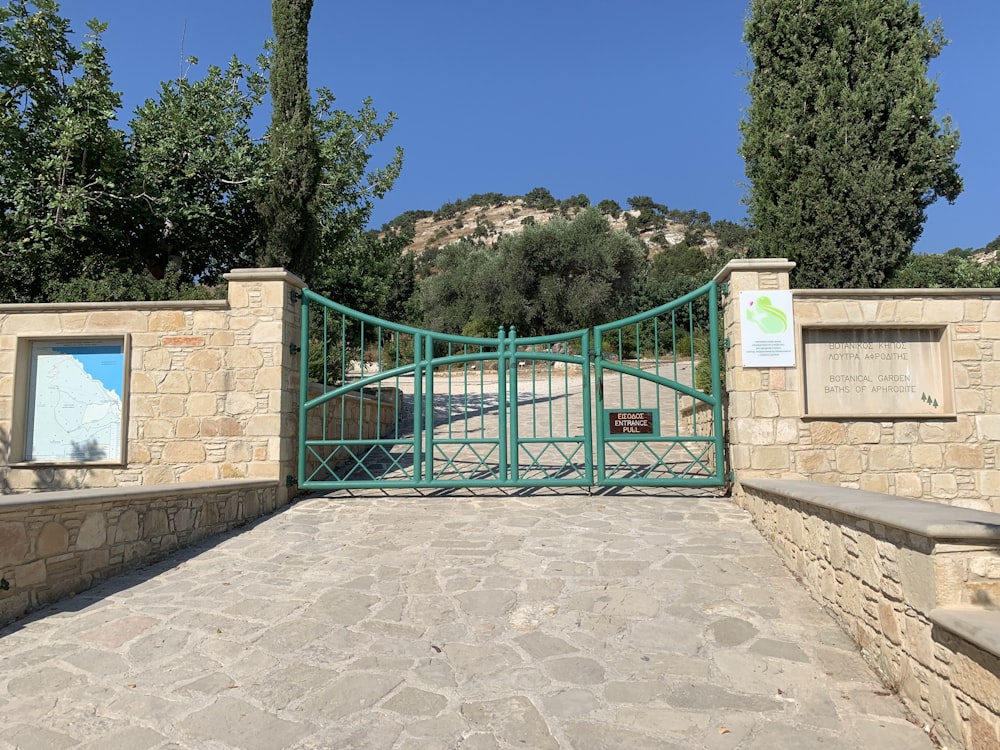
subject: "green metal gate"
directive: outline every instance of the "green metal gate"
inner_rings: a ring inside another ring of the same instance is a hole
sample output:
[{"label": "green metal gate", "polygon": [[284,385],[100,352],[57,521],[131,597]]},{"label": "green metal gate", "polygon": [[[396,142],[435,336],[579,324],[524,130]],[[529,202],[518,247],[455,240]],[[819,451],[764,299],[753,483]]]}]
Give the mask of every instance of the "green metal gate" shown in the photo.
[{"label": "green metal gate", "polygon": [[[724,485],[721,407],[718,377],[717,300],[714,281],[692,294],[650,312],[596,328],[543,337],[519,337],[515,329],[500,329],[496,338],[477,338],[434,333],[361,314],[304,289],[302,297],[302,320],[298,484],[303,489],[386,487],[500,487],[630,485]],[[713,378],[711,394],[696,389],[694,371],[698,332],[707,322]]]}]

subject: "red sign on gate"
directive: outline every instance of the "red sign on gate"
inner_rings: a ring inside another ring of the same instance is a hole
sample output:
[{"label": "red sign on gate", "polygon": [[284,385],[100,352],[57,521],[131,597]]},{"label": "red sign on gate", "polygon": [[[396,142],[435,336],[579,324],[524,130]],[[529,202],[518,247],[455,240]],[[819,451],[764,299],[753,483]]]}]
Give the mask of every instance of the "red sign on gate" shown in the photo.
[{"label": "red sign on gate", "polygon": [[610,434],[654,434],[654,412],[650,411],[612,411],[608,413]]}]

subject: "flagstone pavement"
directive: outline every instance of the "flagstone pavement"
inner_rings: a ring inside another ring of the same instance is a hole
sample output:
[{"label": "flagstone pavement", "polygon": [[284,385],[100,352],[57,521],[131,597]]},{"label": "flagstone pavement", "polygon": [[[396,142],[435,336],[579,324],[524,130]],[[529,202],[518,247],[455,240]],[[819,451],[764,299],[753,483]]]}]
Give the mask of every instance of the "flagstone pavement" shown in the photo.
[{"label": "flagstone pavement", "polygon": [[0,630],[0,749],[46,750],[77,748],[113,750],[329,748],[367,750],[503,749],[744,750],[916,749],[933,747],[924,730],[910,721],[896,696],[880,683],[848,638],[784,568],[741,509],[712,493],[630,489],[589,494],[586,490],[454,493],[358,492],[306,497],[267,519],[111,580]]}]

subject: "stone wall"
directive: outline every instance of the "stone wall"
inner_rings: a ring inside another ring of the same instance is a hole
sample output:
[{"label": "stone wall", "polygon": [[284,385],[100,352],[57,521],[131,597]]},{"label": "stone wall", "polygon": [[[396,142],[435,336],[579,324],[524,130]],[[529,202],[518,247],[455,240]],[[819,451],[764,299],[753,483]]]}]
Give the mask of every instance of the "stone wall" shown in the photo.
[{"label": "stone wall", "polygon": [[159,487],[74,490],[0,497],[0,627],[30,610],[83,590],[97,582],[137,565],[165,557],[169,553],[211,535],[224,532],[276,509],[279,504],[279,482],[247,479],[206,483],[182,483]]},{"label": "stone wall", "polygon": [[730,458],[738,483],[741,477],[797,478],[1000,512],[1000,459],[996,445],[1000,437],[1000,290],[793,290],[794,321],[798,326],[840,324],[846,327],[940,325],[947,330],[955,415],[937,419],[858,418],[826,419],[803,418],[801,347],[799,343],[795,368],[752,368],[743,366],[738,299],[741,291],[788,289],[788,272],[794,265],[782,259],[732,261],[716,278],[729,288],[723,299],[725,334],[731,346],[726,354],[727,411]]},{"label": "stone wall", "polygon": [[[277,479],[283,501],[285,478],[295,474],[299,365],[293,346],[299,343],[300,306],[295,296],[303,282],[281,269],[243,269],[227,274],[228,297],[219,301],[125,303],[87,303],[48,305],[0,305],[0,494],[91,487],[130,487],[239,478]],[[18,378],[25,378],[24,365],[18,363],[18,343],[53,336],[70,339],[85,336],[127,337],[129,357],[123,419],[127,420],[126,460],[47,464],[24,462],[17,453],[18,433],[25,429],[14,402]]]},{"label": "stone wall", "polygon": [[945,746],[982,750],[1000,746],[1000,515],[820,484],[744,477],[738,499],[775,550],[813,595],[839,620],[892,689],[897,690],[914,712],[932,725]]}]

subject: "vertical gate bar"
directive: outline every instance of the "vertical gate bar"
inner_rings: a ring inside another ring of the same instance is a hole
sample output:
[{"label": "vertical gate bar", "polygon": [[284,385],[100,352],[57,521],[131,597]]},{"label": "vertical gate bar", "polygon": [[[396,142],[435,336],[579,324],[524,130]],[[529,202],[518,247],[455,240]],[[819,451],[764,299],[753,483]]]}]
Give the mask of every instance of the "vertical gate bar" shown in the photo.
[{"label": "vertical gate bar", "polygon": [[[696,300],[692,300],[689,304],[689,323],[692,354],[691,355],[692,366],[691,373],[691,381],[689,385],[694,389],[695,383],[694,369],[695,351],[695,317],[696,311],[694,305]],[[697,400],[692,396],[690,397],[692,413],[697,412]]]},{"label": "vertical gate bar", "polygon": [[434,456],[434,368],[433,364],[434,356],[434,342],[433,335],[426,335],[424,361],[426,383],[425,388],[425,394],[424,435],[425,439],[424,458],[426,462],[424,475],[425,481],[430,482],[435,478],[433,470]]},{"label": "vertical gate bar", "polygon": [[[322,362],[320,375],[323,393],[328,392],[330,351],[329,332],[329,309],[322,307],[322,320],[318,322],[322,329],[322,333],[317,342],[321,355]],[[320,413],[321,421],[320,436],[322,440],[328,440],[329,420],[328,403],[324,402]]]},{"label": "vertical gate bar", "polygon": [[[365,376],[366,360],[365,350],[366,344],[365,321],[361,319],[360,324],[359,368],[360,372],[360,378],[363,380]],[[364,388],[359,388],[357,392],[358,400],[358,408],[357,439],[362,440],[364,436],[363,416],[365,405],[363,396],[364,392]]]},{"label": "vertical gate bar", "polygon": [[[321,370],[322,390],[324,394],[328,392],[330,351],[329,332],[329,310],[324,307],[322,311],[322,321],[319,323],[322,329],[322,334],[318,343],[322,360]],[[330,427],[329,420],[328,403],[324,402],[321,413],[321,426],[320,433],[322,441],[329,439],[328,432]]]},{"label": "vertical gate bar", "polygon": [[[538,438],[538,422],[537,409],[538,405],[537,384],[537,361],[533,359],[528,359],[527,361],[531,369],[531,390],[532,412],[532,438]],[[537,351],[537,345],[533,345],[532,351]]]},{"label": "vertical gate bar", "polygon": [[[388,369],[394,369],[398,364],[398,334],[390,328],[385,344],[383,357],[388,359]],[[394,385],[396,396],[394,412],[395,415],[394,420],[396,427],[393,431],[393,439],[398,438],[398,406],[399,402],[398,398],[399,390],[399,373],[394,378]],[[379,407],[381,416],[381,404]],[[386,369],[383,365],[383,370]]]},{"label": "vertical gate bar", "polygon": [[714,429],[713,433],[715,440],[715,476],[718,481],[724,482],[724,446],[723,437],[721,380],[719,364],[718,309],[717,282],[713,279],[709,285],[710,358],[712,383]]},{"label": "vertical gate bar", "polygon": [[[486,436],[485,413],[485,381],[486,359],[481,359],[479,363],[479,377],[480,381],[479,388],[480,410],[479,409],[480,425],[480,434],[484,437]],[[482,357],[485,357],[485,346],[480,345],[478,354]]]},{"label": "vertical gate bar", "polygon": [[498,380],[497,407],[499,460],[500,480],[505,483],[509,478],[507,435],[507,421],[508,417],[507,408],[506,381],[506,344],[504,326],[499,326],[497,341],[497,364]]},{"label": "vertical gate bar", "polygon": [[[618,361],[620,366],[624,367],[623,347],[624,327],[620,327],[617,329],[618,339]],[[621,370],[618,371],[619,385],[619,398],[617,406],[624,409],[624,374]]]},{"label": "vertical gate bar", "polygon": [[[340,365],[341,373],[340,384],[344,385],[346,381],[346,371],[349,354],[348,350],[347,327],[347,316],[341,313],[341,339],[342,355]],[[343,440],[346,436],[346,393],[339,398],[340,412],[339,418],[340,424],[339,439]]]},{"label": "vertical gate bar", "polygon": [[303,290],[301,299],[300,360],[299,405],[298,422],[299,426],[297,454],[297,477],[300,485],[307,481],[306,470],[306,446],[308,438],[308,422],[306,408],[308,396],[309,375],[308,371],[309,353],[309,298],[307,290]]},{"label": "vertical gate bar", "polygon": [[[661,377],[661,351],[659,333],[659,317],[657,316],[652,319],[653,327],[654,372],[657,377]],[[655,387],[655,404],[657,411],[657,420],[659,421],[662,415],[661,402],[661,394],[662,388],[658,383]],[[674,360],[676,363],[676,354],[674,354]]]},{"label": "vertical gate bar", "polygon": [[[634,336],[635,345],[636,369],[640,371],[642,370],[641,361],[641,351],[640,347],[641,343],[640,338],[640,325],[637,321],[635,325]],[[639,409],[642,409],[642,378],[637,378],[638,404]]]},{"label": "vertical gate bar", "polygon": [[[470,429],[470,423],[474,416],[475,412],[470,413],[469,404],[468,376],[470,362],[464,359],[462,364],[463,370],[464,405],[465,417],[464,431],[465,439],[469,439]],[[469,355],[469,344],[463,344],[463,356]]]},{"label": "vertical gate bar", "polygon": [[[381,416],[382,388],[383,382],[381,377],[377,380],[376,401],[374,407],[375,413],[376,435],[376,439],[381,438]],[[382,326],[380,325],[376,327],[376,370],[381,376],[382,370],[382,339],[383,335]]]},{"label": "vertical gate bar", "polygon": [[[597,420],[597,438],[594,444],[597,456],[597,479],[599,483],[605,481],[605,451],[604,444],[606,439],[604,414],[603,371],[602,359],[603,351],[603,332],[598,327],[595,331],[594,350],[595,354],[593,366],[594,379],[597,389],[597,395],[595,401],[595,413]],[[586,383],[589,379],[589,371],[588,377],[584,379]]]},{"label": "vertical gate bar", "polygon": [[[452,365],[449,363],[446,371],[448,387],[447,394],[447,435],[449,439],[453,438],[453,417],[452,394],[452,384],[451,371]],[[447,348],[447,356],[450,357],[453,355],[453,343],[449,342]]]},{"label": "vertical gate bar", "polygon": [[517,484],[520,476],[519,465],[520,458],[519,437],[519,417],[518,413],[519,405],[518,385],[517,338],[516,328],[512,325],[509,332],[508,347],[509,354],[510,410],[509,428],[511,457],[510,456],[511,476],[512,481]]},{"label": "vertical gate bar", "polygon": [[412,441],[414,482],[420,485],[423,475],[423,464],[421,447],[422,443],[422,432],[421,428],[424,409],[423,394],[423,383],[424,367],[423,350],[424,342],[422,333],[413,334],[413,356],[414,360],[413,381],[413,408]]},{"label": "vertical gate bar", "polygon": [[346,377],[346,368],[348,360],[348,345],[349,343],[347,337],[347,316],[341,313],[341,341],[342,351],[344,355],[341,358],[340,366],[341,370],[340,384],[344,384]]},{"label": "vertical gate bar", "polygon": [[584,442],[583,449],[585,472],[585,479],[588,485],[594,485],[594,470],[593,461],[594,445],[592,427],[591,377],[590,343],[589,339],[590,333],[589,328],[581,335],[581,370],[582,392],[581,396],[583,416],[583,438]]},{"label": "vertical gate bar", "polygon": [[[570,406],[569,371],[569,363],[567,362],[564,368],[564,390],[566,407],[565,410],[565,429],[567,437],[571,435],[570,420]],[[568,341],[566,344],[567,351],[569,347]]]},{"label": "vertical gate bar", "polygon": [[[323,382],[322,390],[324,394],[330,390],[330,380],[335,377],[336,373],[331,373],[329,364],[332,344],[331,319],[330,310],[324,307],[322,324]],[[336,425],[332,424],[331,413],[328,409],[325,402],[322,414],[322,434],[324,440],[334,439],[330,432],[336,429]],[[341,366],[345,359],[345,340],[342,335],[339,342]],[[328,408],[334,410],[335,406],[331,401]],[[343,405],[343,398],[339,398],[339,403]],[[341,315],[342,323],[345,316]]]},{"label": "vertical gate bar", "polygon": [[[554,416],[553,411],[552,374],[554,363],[552,360],[548,360],[547,363],[548,408],[549,416],[549,435],[550,439],[555,435],[556,431],[553,424]],[[551,352],[551,344],[548,344],[548,351]]]}]

